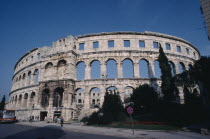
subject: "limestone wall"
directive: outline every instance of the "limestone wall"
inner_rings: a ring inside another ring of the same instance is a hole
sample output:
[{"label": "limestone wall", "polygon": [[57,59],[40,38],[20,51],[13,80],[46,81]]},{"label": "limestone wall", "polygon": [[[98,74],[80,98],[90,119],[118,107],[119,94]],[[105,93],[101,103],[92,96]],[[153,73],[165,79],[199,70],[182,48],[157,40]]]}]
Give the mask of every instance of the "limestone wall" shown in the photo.
[{"label": "limestone wall", "polygon": [[[199,51],[190,43],[182,39],[172,36],[158,33],[148,32],[115,32],[111,33],[103,33],[83,35],[75,37],[71,36],[61,39],[53,43],[52,47],[43,47],[34,49],[23,56],[19,59],[15,66],[9,102],[7,105],[8,108],[16,109],[20,112],[25,111],[30,114],[39,115],[39,112],[46,111],[53,117],[53,113],[60,110],[67,120],[77,118],[80,110],[94,108],[94,105],[102,106],[105,91],[109,88],[115,87],[115,91],[119,92],[123,102],[125,99],[125,92],[142,84],[146,83],[151,84],[151,79],[155,78],[155,72],[154,61],[157,60],[159,53],[159,49],[154,47],[154,42],[160,43],[164,50],[169,60],[174,66],[175,73],[179,73],[179,69],[178,64],[180,63],[184,66],[186,71],[194,61],[200,58]],[[110,59],[115,60],[117,67],[117,78],[104,78],[107,73],[106,69],[107,63]],[[133,65],[132,69],[134,74],[132,78],[127,78],[123,77],[123,62],[125,59],[129,59]],[[96,60],[100,62],[100,77],[96,79],[91,79],[91,63]],[[149,77],[145,78],[140,76],[141,68],[139,65],[139,60],[146,60],[148,67],[148,71]],[[80,80],[77,79],[77,72],[78,64],[84,61],[85,67],[85,75],[84,79]],[[60,90],[61,103],[58,108],[54,103],[56,90]],[[50,94],[45,98],[48,104],[43,107],[44,95],[44,91],[46,94],[46,88]],[[161,79],[155,79],[156,86],[155,84],[156,89],[159,89],[161,83]],[[139,46],[139,41],[143,41],[145,46],[144,47]],[[129,47],[124,47],[124,41],[129,42]],[[99,88],[99,92],[91,91],[95,88]],[[166,48],[166,44],[170,44],[170,50]],[[98,44],[97,48],[93,48],[94,43]],[[109,41],[112,41],[113,46],[109,46]],[[37,112],[28,112],[33,109]],[[179,45],[181,51],[177,51]],[[83,44],[84,49],[80,48]]]}]

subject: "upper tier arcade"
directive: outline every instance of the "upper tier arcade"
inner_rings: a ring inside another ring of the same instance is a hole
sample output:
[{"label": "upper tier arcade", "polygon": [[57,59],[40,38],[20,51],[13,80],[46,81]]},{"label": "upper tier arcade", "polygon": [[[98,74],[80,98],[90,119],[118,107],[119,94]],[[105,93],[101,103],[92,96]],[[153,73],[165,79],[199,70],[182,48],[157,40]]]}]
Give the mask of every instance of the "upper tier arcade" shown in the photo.
[{"label": "upper tier arcade", "polygon": [[[76,75],[77,65],[80,62],[84,62],[86,67],[86,74],[84,79],[91,79],[89,74],[90,70],[88,68],[93,60],[99,60],[101,64],[102,68],[106,63],[106,61],[110,59],[114,59],[119,66],[125,58],[131,59],[134,65],[141,59],[145,59],[152,65],[154,60],[157,60],[158,53],[158,43],[160,43],[169,59],[176,65],[181,62],[187,65],[183,65],[186,67],[194,61],[200,58],[200,54],[196,47],[187,41],[180,38],[174,36],[151,32],[108,32],[106,33],[98,33],[76,36],[78,37],[68,36],[65,38],[60,39],[53,43],[52,47],[46,47],[36,48],[27,53],[21,57],[15,65],[14,70],[12,92],[19,89],[29,86],[38,85],[39,82],[50,80],[56,80],[67,79],[77,81]],[[48,66],[54,68],[61,69],[63,64],[66,65],[62,73],[51,69],[47,70]],[[118,69],[118,78],[123,78],[122,75],[120,67]],[[134,73],[134,78],[139,77],[138,72]],[[106,74],[106,71],[101,70],[101,74]],[[179,69],[175,67],[177,70]],[[135,66],[134,69],[135,72]]]}]

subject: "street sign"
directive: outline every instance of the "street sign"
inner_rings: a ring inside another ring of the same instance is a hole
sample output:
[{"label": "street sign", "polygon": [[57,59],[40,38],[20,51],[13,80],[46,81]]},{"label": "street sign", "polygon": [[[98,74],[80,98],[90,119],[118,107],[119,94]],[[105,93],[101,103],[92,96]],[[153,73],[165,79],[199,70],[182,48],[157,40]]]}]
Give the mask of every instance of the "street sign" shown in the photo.
[{"label": "street sign", "polygon": [[132,107],[128,107],[127,110],[127,112],[131,115],[133,112],[133,108]]},{"label": "street sign", "polygon": [[128,107],[127,110],[127,111],[130,115],[130,117],[132,125],[133,134],[134,136],[134,131],[133,122],[131,114],[133,113],[133,108],[132,107]]}]

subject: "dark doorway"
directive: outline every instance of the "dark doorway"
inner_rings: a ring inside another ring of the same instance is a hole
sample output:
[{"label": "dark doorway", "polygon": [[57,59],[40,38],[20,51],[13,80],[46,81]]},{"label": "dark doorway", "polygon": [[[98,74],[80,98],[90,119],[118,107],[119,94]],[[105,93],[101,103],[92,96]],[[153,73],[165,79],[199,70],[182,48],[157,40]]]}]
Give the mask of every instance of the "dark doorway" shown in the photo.
[{"label": "dark doorway", "polygon": [[54,118],[52,119],[59,118],[61,115],[61,111],[54,111]]},{"label": "dark doorway", "polygon": [[47,117],[47,112],[45,110],[44,112],[40,112],[40,121],[44,121],[45,117]]}]

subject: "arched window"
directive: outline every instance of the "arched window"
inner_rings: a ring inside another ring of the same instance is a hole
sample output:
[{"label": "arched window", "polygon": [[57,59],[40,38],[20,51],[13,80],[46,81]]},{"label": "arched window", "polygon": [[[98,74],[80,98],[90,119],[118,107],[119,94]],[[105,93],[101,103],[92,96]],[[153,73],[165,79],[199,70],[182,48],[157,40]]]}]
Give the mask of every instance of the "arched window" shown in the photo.
[{"label": "arched window", "polygon": [[133,78],[134,77],[133,62],[129,59],[125,59],[125,61],[124,59],[122,63],[123,71],[123,78]]},{"label": "arched window", "polygon": [[95,99],[92,99],[92,104],[95,104]]},{"label": "arched window", "polygon": [[33,105],[35,96],[35,92],[32,92],[30,96],[30,103],[29,104],[30,106]]},{"label": "arched window", "polygon": [[171,73],[173,77],[176,73],[175,66],[175,65],[172,61],[169,61],[169,64],[171,68]]},{"label": "arched window", "polygon": [[96,60],[95,60],[90,63],[91,71],[91,79],[99,79],[101,76],[101,72],[100,61]]},{"label": "arched window", "polygon": [[28,99],[28,94],[26,92],[24,95],[24,99]]},{"label": "arched window", "polygon": [[[81,100],[81,104],[82,102],[83,98],[84,100],[83,92],[84,94],[84,89],[79,88],[77,89],[76,90],[76,102],[79,103],[80,102],[79,99]],[[73,99],[72,101],[74,101]]]},{"label": "arched window", "polygon": [[143,59],[142,58],[139,62],[139,69],[140,77],[143,78],[149,78],[149,64],[147,60]]},{"label": "arched window", "polygon": [[82,103],[82,100],[80,99],[78,99],[78,103]]},{"label": "arched window", "polygon": [[84,80],[85,76],[85,63],[84,62],[80,62],[78,63],[77,63],[76,67],[77,71],[76,69],[77,73],[77,80]]},{"label": "arched window", "polygon": [[34,73],[35,79],[35,83],[37,84],[39,80],[39,70],[37,68]]},{"label": "arched window", "polygon": [[20,94],[18,98],[18,101],[21,101],[22,99],[22,94]]},{"label": "arched window", "polygon": [[53,96],[53,107],[62,107],[63,94],[64,90],[64,89],[60,87],[59,87],[55,89]]},{"label": "arched window", "polygon": [[109,86],[111,87],[106,88],[106,92],[114,94],[114,93],[118,93],[118,89],[114,86]]},{"label": "arched window", "polygon": [[65,66],[66,65],[66,61],[64,60],[60,60],[57,65],[58,67]]},{"label": "arched window", "polygon": [[92,88],[90,92],[90,97],[93,101],[94,98],[94,103],[91,104],[96,104],[95,100],[96,102],[97,98],[100,102],[100,92],[101,92],[99,88]]},{"label": "arched window", "polygon": [[15,97],[15,104],[17,101],[17,94]]},{"label": "arched window", "polygon": [[160,78],[161,76],[161,70],[159,65],[159,61],[155,60],[154,62],[155,76],[156,78]]},{"label": "arched window", "polygon": [[24,96],[23,107],[27,107],[27,103],[28,99],[27,101],[28,97],[28,93],[25,93]]},{"label": "arched window", "polygon": [[117,73],[118,75],[117,70],[117,62],[115,60],[111,59],[109,59],[106,63],[106,73],[107,71],[106,75],[107,73],[107,78],[117,78]]},{"label": "arched window", "polygon": [[15,81],[17,84],[18,80],[18,76]]},{"label": "arched window", "polygon": [[22,79],[22,84],[24,87],[25,83],[25,78],[26,74],[24,72]]},{"label": "arched window", "polygon": [[178,66],[179,68],[179,73],[183,73],[181,72],[185,71],[185,66],[181,61]]},{"label": "arched window", "polygon": [[30,86],[31,82],[31,71],[29,71],[28,74],[28,83]]},{"label": "arched window", "polygon": [[19,77],[19,83],[21,80],[21,74]]},{"label": "arched window", "polygon": [[32,92],[30,98],[32,98],[32,100],[35,96],[35,92]]},{"label": "arched window", "polygon": [[40,60],[40,53],[37,54],[37,59]]},{"label": "arched window", "polygon": [[45,66],[45,69],[48,69],[53,67],[53,63],[52,62],[48,62]]},{"label": "arched window", "polygon": [[42,95],[41,106],[45,108],[46,107],[49,105],[49,101],[50,93],[48,89],[44,89],[46,90],[43,90]]},{"label": "arched window", "polygon": [[128,103],[132,100],[130,100],[131,95],[133,92],[133,88],[129,86],[128,86],[124,88],[124,103]]}]

